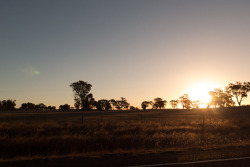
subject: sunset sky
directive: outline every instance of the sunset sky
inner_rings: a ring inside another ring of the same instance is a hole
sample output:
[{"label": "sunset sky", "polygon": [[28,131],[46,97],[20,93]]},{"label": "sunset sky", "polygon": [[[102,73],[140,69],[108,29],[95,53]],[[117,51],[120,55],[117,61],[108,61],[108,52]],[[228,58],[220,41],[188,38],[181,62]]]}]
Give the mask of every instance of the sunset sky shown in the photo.
[{"label": "sunset sky", "polygon": [[[239,81],[250,81],[250,0],[244,0],[122,0],[84,0],[0,0],[0,100],[9,99],[17,99],[17,108],[23,102],[41,103],[58,106],[66,103],[74,106],[73,93],[70,84],[80,80],[86,81],[93,85],[92,92],[96,100],[125,97],[131,105],[139,107],[142,101],[160,97],[168,101],[177,99],[185,93],[189,93],[197,87],[203,89],[223,88],[229,83]],[[248,97],[243,104],[250,104],[250,97]]]}]

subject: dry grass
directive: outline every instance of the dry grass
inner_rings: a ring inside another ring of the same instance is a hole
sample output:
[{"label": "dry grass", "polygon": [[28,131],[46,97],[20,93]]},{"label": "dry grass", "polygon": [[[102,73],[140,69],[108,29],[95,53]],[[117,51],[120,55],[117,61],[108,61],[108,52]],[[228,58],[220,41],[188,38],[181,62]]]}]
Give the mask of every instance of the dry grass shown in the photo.
[{"label": "dry grass", "polygon": [[[22,115],[19,117],[13,113],[17,117],[8,121],[2,121],[0,124],[0,159],[13,159],[17,157],[43,157],[73,155],[97,155],[113,153],[143,152],[152,151],[158,152],[163,151],[168,151],[194,149],[200,148],[204,149],[221,148],[229,146],[245,146],[250,144],[250,123],[248,113],[242,115],[235,112],[229,113],[225,113],[217,111],[206,111],[205,116],[205,123],[203,126],[203,111],[197,110],[190,110],[188,111],[161,111],[139,112],[105,112],[107,113],[90,112],[84,113],[84,121],[82,125],[81,120],[81,113],[74,113],[78,116],[76,117],[71,113],[57,113],[57,117],[51,117],[50,113],[39,113],[44,116],[44,120],[35,113],[34,119],[25,120],[26,116]],[[32,113],[28,113],[29,118],[32,118]]]}]

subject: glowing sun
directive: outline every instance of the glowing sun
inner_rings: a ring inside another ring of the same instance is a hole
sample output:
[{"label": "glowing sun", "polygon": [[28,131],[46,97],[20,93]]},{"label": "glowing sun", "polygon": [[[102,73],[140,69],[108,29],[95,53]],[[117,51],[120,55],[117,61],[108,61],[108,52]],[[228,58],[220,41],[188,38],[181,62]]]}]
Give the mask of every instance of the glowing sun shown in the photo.
[{"label": "glowing sun", "polygon": [[211,98],[210,94],[209,96],[209,91],[213,91],[214,89],[215,87],[216,89],[216,84],[214,84],[210,82],[200,82],[195,84],[189,89],[188,94],[190,98],[190,100],[194,101],[199,100],[200,100],[201,103],[204,103],[200,105],[200,107],[204,107],[203,105],[206,103],[210,102]]}]

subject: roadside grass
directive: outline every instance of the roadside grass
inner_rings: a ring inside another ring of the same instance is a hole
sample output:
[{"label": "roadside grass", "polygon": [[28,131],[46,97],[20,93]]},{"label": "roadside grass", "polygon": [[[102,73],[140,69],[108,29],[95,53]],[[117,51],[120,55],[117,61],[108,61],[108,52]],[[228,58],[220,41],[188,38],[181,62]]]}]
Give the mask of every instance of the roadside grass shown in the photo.
[{"label": "roadside grass", "polygon": [[34,119],[0,122],[0,159],[4,160],[15,159],[24,159],[48,157],[79,156],[100,156],[104,154],[113,154],[159,152],[198,149],[207,149],[222,148],[234,146],[250,146],[250,124],[248,113],[241,115],[234,113],[226,113],[227,115],[216,111],[206,112],[203,120],[204,111],[196,110],[191,110],[186,112],[160,111],[151,111],[146,113],[138,112],[121,112],[100,114],[96,113],[85,114],[83,124],[80,118],[66,117],[63,113],[57,115],[62,117],[54,119],[48,116],[44,119],[37,121],[37,114]]}]

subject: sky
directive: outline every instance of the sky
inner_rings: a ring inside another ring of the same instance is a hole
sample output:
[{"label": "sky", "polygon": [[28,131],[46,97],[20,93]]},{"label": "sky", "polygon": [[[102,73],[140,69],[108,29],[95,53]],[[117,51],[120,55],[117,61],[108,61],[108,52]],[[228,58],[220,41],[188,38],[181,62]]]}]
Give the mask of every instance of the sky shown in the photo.
[{"label": "sky", "polygon": [[[250,81],[250,1],[245,0],[131,0],[23,0],[0,0],[0,100],[9,99],[15,99],[18,107],[23,103],[29,102],[57,106],[67,103],[73,106],[74,102],[72,89],[69,84],[82,80],[92,84],[91,92],[96,100],[103,99],[118,99],[124,96],[132,106],[140,107],[142,101],[160,97],[168,101],[177,99],[185,93],[188,93],[196,84],[208,83],[216,88],[224,88],[229,83]],[[243,104],[250,104],[250,97],[248,97]]]}]

